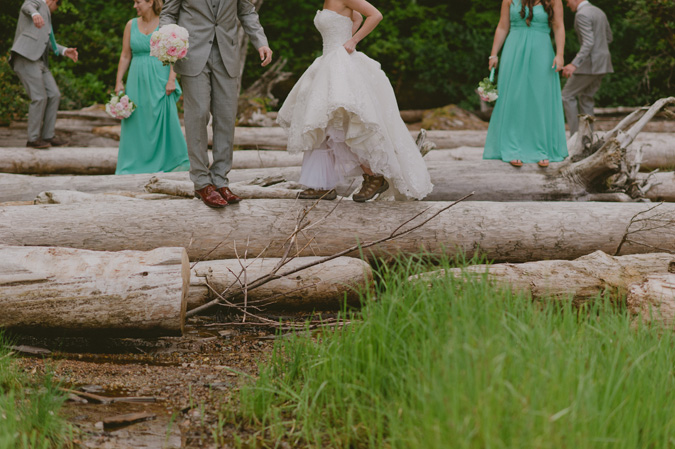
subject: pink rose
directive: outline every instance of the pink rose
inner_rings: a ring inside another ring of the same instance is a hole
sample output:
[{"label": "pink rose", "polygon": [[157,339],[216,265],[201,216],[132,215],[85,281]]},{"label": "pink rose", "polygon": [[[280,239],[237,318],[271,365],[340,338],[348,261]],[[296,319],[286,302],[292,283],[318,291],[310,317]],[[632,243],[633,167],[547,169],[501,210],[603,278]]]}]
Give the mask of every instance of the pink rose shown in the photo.
[{"label": "pink rose", "polygon": [[179,53],[178,58],[184,58],[187,52],[187,48],[183,48],[183,50]]}]

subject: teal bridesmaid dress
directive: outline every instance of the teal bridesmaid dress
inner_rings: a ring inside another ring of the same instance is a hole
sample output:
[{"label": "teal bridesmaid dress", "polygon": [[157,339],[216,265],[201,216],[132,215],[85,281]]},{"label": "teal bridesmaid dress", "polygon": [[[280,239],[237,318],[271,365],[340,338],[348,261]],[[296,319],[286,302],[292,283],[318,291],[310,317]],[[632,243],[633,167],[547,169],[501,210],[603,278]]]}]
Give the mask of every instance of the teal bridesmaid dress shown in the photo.
[{"label": "teal bridesmaid dress", "polygon": [[132,57],[126,84],[126,94],[137,107],[129,118],[122,120],[116,174],[127,174],[184,171],[189,169],[186,141],[182,132],[177,111],[176,103],[181,94],[180,86],[176,83],[176,90],[170,95],[166,95],[165,87],[169,77],[170,70],[169,66],[165,66],[156,58],[150,56],[150,35],[143,34],[138,28],[137,19],[132,19],[130,42]]},{"label": "teal bridesmaid dress", "polygon": [[[505,41],[500,59],[498,81],[498,98],[490,120],[483,159],[498,159],[504,161],[520,160],[524,163],[534,163],[546,159],[555,162],[564,160],[568,155],[559,75],[552,66],[555,55],[550,35],[551,31],[548,21],[548,16],[542,4],[533,7],[533,18],[528,28],[525,18],[520,17],[521,5],[520,0],[513,0],[510,10],[510,31]],[[526,19],[530,10],[526,8]]]}]

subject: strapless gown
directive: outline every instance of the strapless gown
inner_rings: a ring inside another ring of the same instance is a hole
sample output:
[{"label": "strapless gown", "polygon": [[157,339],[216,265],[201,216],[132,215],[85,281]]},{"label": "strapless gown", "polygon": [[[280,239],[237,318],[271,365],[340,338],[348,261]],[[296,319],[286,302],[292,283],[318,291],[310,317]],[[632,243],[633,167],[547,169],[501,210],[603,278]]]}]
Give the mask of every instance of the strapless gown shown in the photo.
[{"label": "strapless gown", "polygon": [[323,39],[323,54],[312,63],[293,88],[279,111],[277,121],[288,133],[288,152],[304,152],[300,183],[308,187],[318,189],[332,189],[346,177],[362,174],[361,164],[367,165],[376,174],[384,175],[396,191],[409,198],[422,199],[432,191],[432,186],[426,164],[400,115],[394,92],[388,79],[377,62],[356,50],[350,55],[342,45],[352,37],[352,20],[331,10],[317,11],[314,22]]}]

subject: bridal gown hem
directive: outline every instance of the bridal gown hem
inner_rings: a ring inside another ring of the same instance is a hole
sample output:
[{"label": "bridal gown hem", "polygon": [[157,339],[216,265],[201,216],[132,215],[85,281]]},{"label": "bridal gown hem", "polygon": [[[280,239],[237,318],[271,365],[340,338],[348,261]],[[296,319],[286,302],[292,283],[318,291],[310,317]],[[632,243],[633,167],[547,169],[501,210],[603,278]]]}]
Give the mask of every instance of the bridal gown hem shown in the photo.
[{"label": "bridal gown hem", "polygon": [[296,83],[280,110],[276,121],[288,131],[288,151],[304,153],[300,182],[308,187],[324,189],[332,188],[346,177],[357,176],[362,173],[360,165],[368,166],[373,172],[390,180],[395,190],[409,198],[422,199],[432,191],[432,186],[426,165],[413,138],[400,116],[394,92],[388,79],[377,62],[357,51],[349,54],[342,45],[351,38],[352,20],[331,10],[322,10],[317,12],[314,22],[323,39],[323,55],[315,60]]}]

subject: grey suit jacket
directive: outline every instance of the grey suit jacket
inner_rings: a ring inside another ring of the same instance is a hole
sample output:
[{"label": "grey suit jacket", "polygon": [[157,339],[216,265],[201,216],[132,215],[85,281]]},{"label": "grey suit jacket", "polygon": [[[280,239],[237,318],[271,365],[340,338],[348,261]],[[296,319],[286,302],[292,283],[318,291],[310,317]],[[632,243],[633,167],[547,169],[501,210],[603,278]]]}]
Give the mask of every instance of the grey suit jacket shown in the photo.
[{"label": "grey suit jacket", "polygon": [[[187,29],[189,34],[189,48],[185,59],[177,61],[174,66],[175,72],[182,75],[194,76],[200,73],[204,69],[215,38],[217,41],[221,56],[228,74],[232,77],[238,77],[240,72],[240,63],[238,54],[237,19],[241,22],[243,28],[256,48],[269,45],[254,7],[250,0],[167,0],[160,15],[160,26],[175,23]],[[215,12],[211,6],[214,1],[217,6]]]},{"label": "grey suit jacket", "polygon": [[[49,34],[51,30],[51,14],[47,5],[43,0],[25,0],[22,6],[18,21],[13,44],[11,51],[20,55],[32,61],[36,61],[42,57],[49,45]],[[36,27],[31,16],[35,13],[39,13],[45,21],[45,25],[40,28]],[[65,47],[57,44],[59,54],[63,54]]]},{"label": "grey suit jacket", "polygon": [[586,4],[583,8],[579,9],[575,15],[575,22],[574,26],[580,42],[581,48],[572,62],[573,65],[577,67],[576,74],[600,74],[613,73],[613,68],[609,48],[609,44],[613,39],[612,32],[605,13],[597,7],[591,4]]}]

